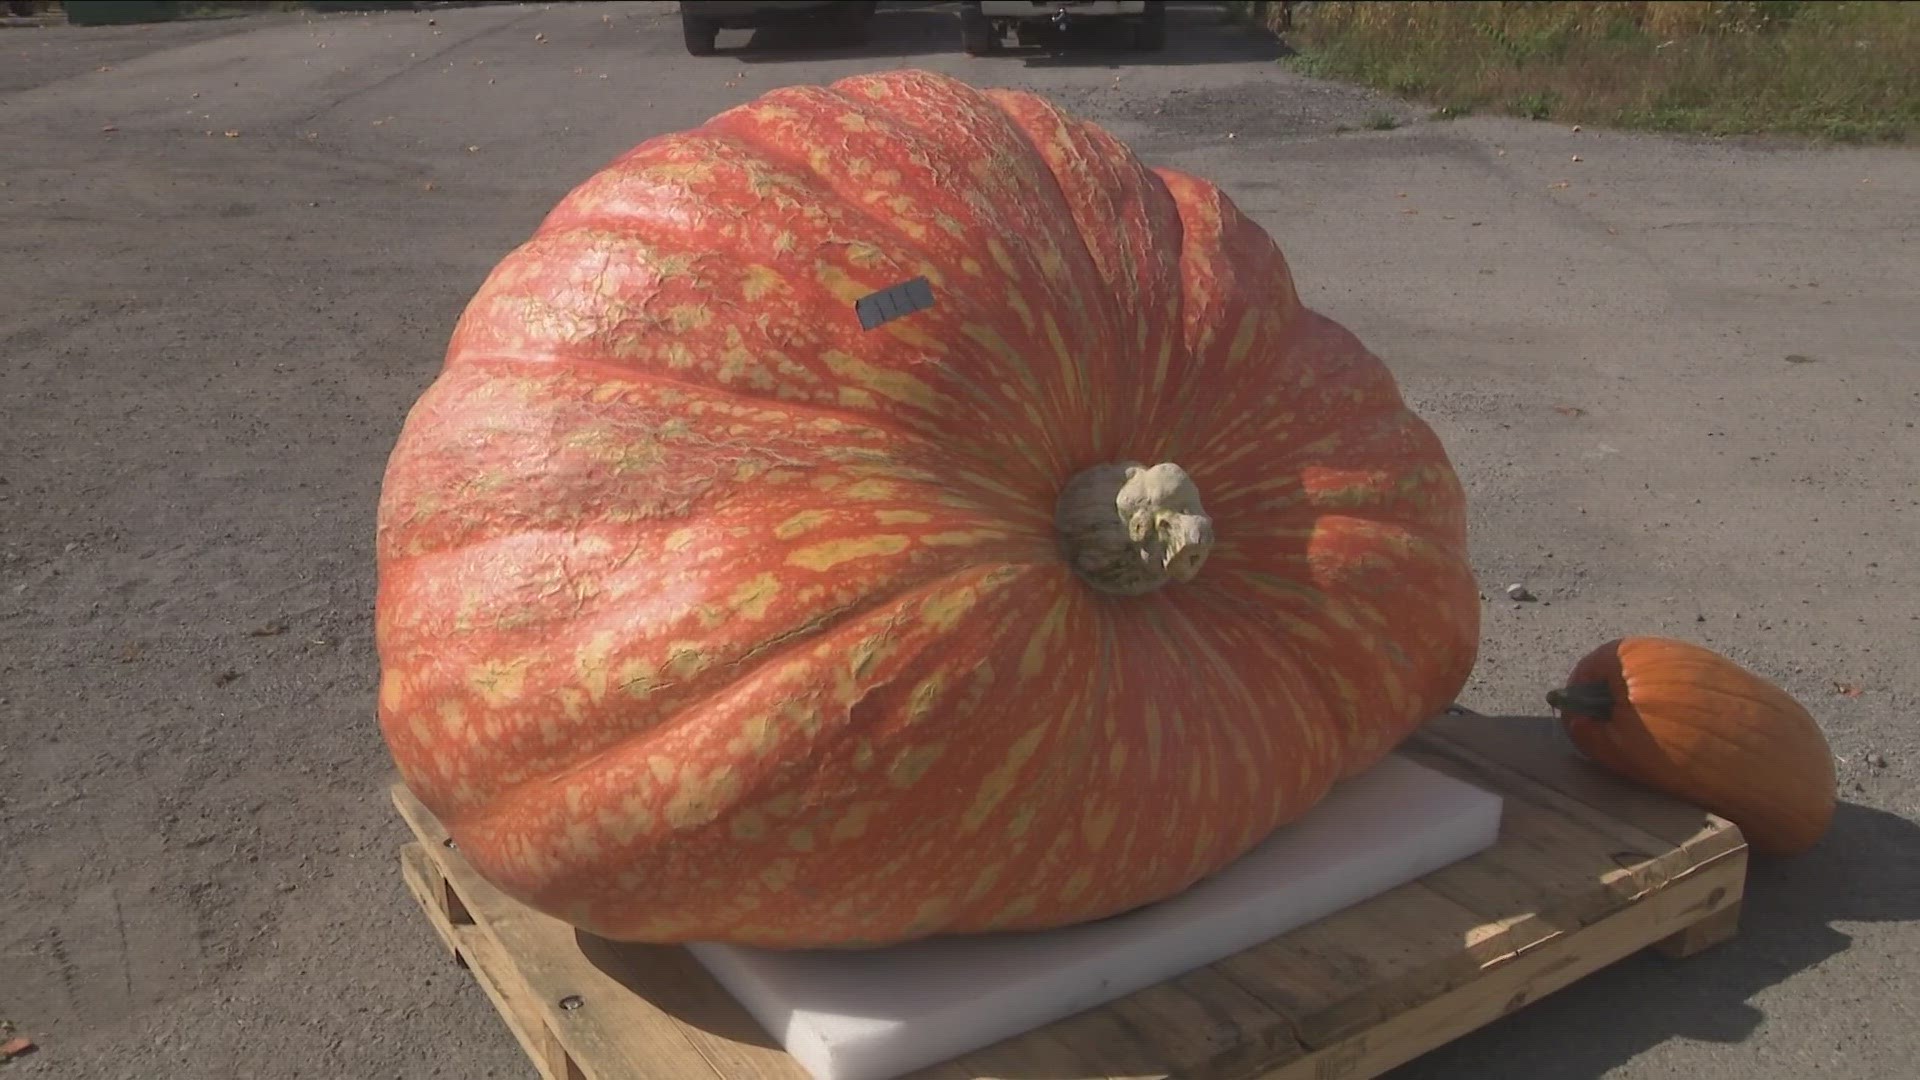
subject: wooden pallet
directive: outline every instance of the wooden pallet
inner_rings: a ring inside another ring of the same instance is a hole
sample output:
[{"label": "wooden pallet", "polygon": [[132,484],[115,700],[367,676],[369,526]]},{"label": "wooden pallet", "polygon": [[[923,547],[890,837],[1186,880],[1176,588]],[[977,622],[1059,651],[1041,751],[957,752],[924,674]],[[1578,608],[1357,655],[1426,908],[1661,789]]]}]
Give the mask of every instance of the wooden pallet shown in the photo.
[{"label": "wooden pallet", "polygon": [[[1425,764],[1499,792],[1506,800],[1500,839],[1484,853],[1207,967],[914,1075],[914,1080],[1157,1078],[1360,1080],[1376,1076],[1647,946],[1681,957],[1729,938],[1736,931],[1746,872],[1747,846],[1730,822],[1609,778],[1573,755],[1549,720],[1451,714],[1433,720],[1405,751]],[[805,1080],[806,1075],[684,949],[608,944],[508,899],[477,876],[448,842],[444,829],[403,786],[392,797],[419,840],[400,852],[405,879],[447,948],[472,971],[546,1080]]]}]

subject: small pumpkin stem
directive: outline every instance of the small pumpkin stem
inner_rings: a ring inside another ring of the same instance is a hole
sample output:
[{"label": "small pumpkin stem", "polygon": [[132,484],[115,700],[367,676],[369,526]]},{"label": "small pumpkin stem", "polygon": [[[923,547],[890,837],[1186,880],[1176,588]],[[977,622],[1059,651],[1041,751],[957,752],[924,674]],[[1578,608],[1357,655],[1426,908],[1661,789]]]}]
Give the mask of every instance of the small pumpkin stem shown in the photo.
[{"label": "small pumpkin stem", "polygon": [[1188,582],[1198,573],[1214,543],[1213,523],[1202,507],[1197,488],[1188,474],[1176,464],[1163,463],[1148,467],[1132,461],[1098,465],[1073,477],[1063,489],[1056,506],[1055,522],[1068,560],[1078,574],[1096,589],[1120,595],[1142,595],[1171,581]]},{"label": "small pumpkin stem", "polygon": [[1610,688],[1604,683],[1585,683],[1548,691],[1546,697],[1548,704],[1559,712],[1598,719],[1605,719],[1611,716],[1614,706],[1614,699]]}]

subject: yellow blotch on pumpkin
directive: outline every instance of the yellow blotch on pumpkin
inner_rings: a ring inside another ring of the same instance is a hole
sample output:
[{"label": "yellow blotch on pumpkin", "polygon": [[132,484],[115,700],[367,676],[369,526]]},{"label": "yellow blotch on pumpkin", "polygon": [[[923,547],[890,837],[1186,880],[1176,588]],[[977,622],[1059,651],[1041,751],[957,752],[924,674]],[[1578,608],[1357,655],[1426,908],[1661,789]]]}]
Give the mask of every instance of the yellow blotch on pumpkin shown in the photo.
[{"label": "yellow blotch on pumpkin", "polygon": [[818,528],[830,518],[826,511],[818,509],[807,509],[795,514],[776,525],[773,531],[775,536],[780,539],[791,539]]},{"label": "yellow blotch on pumpkin", "polygon": [[996,862],[984,868],[976,877],[963,898],[966,904],[975,903],[989,892],[997,882],[1002,872],[1002,866]]},{"label": "yellow blotch on pumpkin", "polygon": [[797,861],[790,859],[780,859],[769,864],[759,875],[759,880],[770,892],[779,892],[792,883],[797,875]]},{"label": "yellow blotch on pumpkin", "polygon": [[834,540],[795,549],[787,557],[787,563],[817,572],[822,572],[853,560],[894,555],[906,549],[910,543],[909,538],[901,535],[881,534],[872,536]]},{"label": "yellow blotch on pumpkin", "polygon": [[1019,807],[1010,818],[1007,828],[1007,834],[1010,839],[1017,839],[1024,835],[1037,815],[1038,808],[1035,804],[1029,803]]},{"label": "yellow blotch on pumpkin", "polygon": [[617,806],[602,811],[600,815],[600,826],[615,843],[624,845],[641,833],[652,830],[656,821],[654,812],[640,796],[630,794]]},{"label": "yellow blotch on pumpkin", "polygon": [[974,608],[979,597],[973,588],[959,588],[936,593],[922,602],[920,609],[921,618],[928,625],[941,632],[952,629],[966,613]]},{"label": "yellow blotch on pumpkin", "polygon": [[714,820],[739,791],[739,781],[728,765],[721,765],[703,775],[689,770],[682,773],[679,782],[663,808],[663,817],[672,828],[683,829],[706,824]]},{"label": "yellow blotch on pumpkin", "polygon": [[729,606],[735,613],[751,619],[763,618],[779,591],[779,581],[771,572],[764,572],[738,586],[729,597]]},{"label": "yellow blotch on pumpkin", "polygon": [[711,665],[713,658],[701,649],[698,642],[675,642],[669,646],[667,662],[662,666],[662,674],[674,680],[683,680],[696,675]]},{"label": "yellow blotch on pumpkin", "polygon": [[587,693],[589,700],[596,704],[603,700],[608,686],[610,655],[616,643],[616,636],[611,631],[604,631],[593,636],[586,645],[581,648],[576,657],[576,673]]},{"label": "yellow blotch on pumpkin", "polygon": [[1056,639],[1060,636],[1065,624],[1068,611],[1068,599],[1062,598],[1057,600],[1031,638],[1023,655],[1018,671],[1021,679],[1031,679],[1047,669],[1048,655]]},{"label": "yellow blotch on pumpkin", "polygon": [[951,901],[945,898],[933,898],[920,902],[910,925],[913,929],[921,931],[929,930],[942,924],[947,918],[951,909]]},{"label": "yellow blotch on pumpkin", "polygon": [[1118,817],[1119,807],[1114,805],[1103,807],[1088,807],[1083,817],[1082,826],[1083,835],[1090,848],[1097,852],[1104,846],[1112,831]]},{"label": "yellow blotch on pumpkin", "polygon": [[1036,724],[1018,738],[1010,748],[1006,757],[982,782],[971,805],[962,817],[962,828],[968,832],[977,831],[986,819],[1012,789],[1019,771],[1033,755],[1047,731],[1046,723],[1042,722]]},{"label": "yellow blotch on pumpkin", "polygon": [[930,547],[970,547],[991,541],[1005,538],[1007,534],[1002,530],[983,528],[982,529],[951,531],[925,534],[921,539],[922,543]]},{"label": "yellow blotch on pumpkin", "polygon": [[920,746],[906,748],[897,753],[888,767],[888,778],[893,787],[903,789],[909,788],[918,783],[937,760],[944,754],[946,747],[944,743],[936,742]]},{"label": "yellow blotch on pumpkin", "polygon": [[735,839],[745,842],[755,842],[765,838],[767,826],[766,816],[755,810],[746,809],[734,815],[730,824],[732,834]]},{"label": "yellow blotch on pumpkin", "polygon": [[740,286],[743,296],[749,301],[758,301],[777,291],[785,289],[786,284],[781,275],[771,267],[756,264],[746,268],[742,275]]},{"label": "yellow blotch on pumpkin", "polygon": [[652,664],[643,660],[635,659],[623,662],[614,673],[615,684],[624,692],[634,697],[643,698],[654,692],[658,685],[658,672]]},{"label": "yellow blotch on pumpkin", "polygon": [[828,368],[835,376],[848,380],[880,396],[929,411],[935,411],[940,398],[930,385],[907,373],[878,367],[851,355],[837,350],[828,350],[822,357]]},{"label": "yellow blotch on pumpkin", "polygon": [[875,516],[878,523],[884,525],[915,524],[923,524],[931,521],[931,515],[925,512],[916,510],[891,510],[883,509],[877,511]]},{"label": "yellow blotch on pumpkin", "polygon": [[476,695],[490,707],[498,708],[510,705],[519,700],[524,691],[526,670],[531,665],[529,660],[523,658],[510,661],[484,661],[469,672],[469,683]]},{"label": "yellow blotch on pumpkin", "polygon": [[1092,872],[1084,867],[1072,873],[1062,887],[1061,898],[1066,901],[1071,901],[1077,897],[1092,884]]},{"label": "yellow blotch on pumpkin", "polygon": [[1036,908],[1037,902],[1033,896],[1024,896],[1012,900],[1006,905],[993,917],[992,922],[996,924],[1004,924],[1009,923],[1032,914]]},{"label": "yellow blotch on pumpkin", "polygon": [[1010,277],[1020,277],[1018,270],[1008,250],[996,239],[989,238],[986,245],[989,255],[1000,272]]},{"label": "yellow blotch on pumpkin", "polygon": [[843,498],[859,501],[879,501],[895,497],[899,489],[897,484],[882,480],[872,479],[865,479],[847,486],[840,493]]},{"label": "yellow blotch on pumpkin", "polygon": [[404,699],[404,688],[401,673],[396,669],[389,669],[382,674],[380,683],[379,700],[381,707],[389,711],[398,711]]},{"label": "yellow blotch on pumpkin", "polygon": [[853,805],[836,821],[829,834],[832,842],[846,842],[858,839],[864,835],[877,804],[869,802],[862,802]]},{"label": "yellow blotch on pumpkin", "polygon": [[908,724],[916,724],[931,715],[943,696],[945,689],[945,673],[935,672],[915,686],[910,695],[905,719]]}]

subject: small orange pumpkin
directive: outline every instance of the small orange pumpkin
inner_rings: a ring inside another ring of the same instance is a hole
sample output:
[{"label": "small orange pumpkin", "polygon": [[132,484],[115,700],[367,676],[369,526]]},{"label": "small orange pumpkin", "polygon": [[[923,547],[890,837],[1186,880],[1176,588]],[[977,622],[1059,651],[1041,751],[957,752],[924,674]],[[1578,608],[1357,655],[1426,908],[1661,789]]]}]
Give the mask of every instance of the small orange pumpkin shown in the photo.
[{"label": "small orange pumpkin", "polygon": [[1684,641],[1637,635],[1611,641],[1578,661],[1563,687],[1546,695],[1578,749],[1600,766],[1726,818],[1740,828],[1752,852],[1763,855],[1793,855],[1812,847],[1826,831],[1834,814],[1836,782],[1831,752],[1817,722],[1799,702],[1773,683],[1709,649]]}]

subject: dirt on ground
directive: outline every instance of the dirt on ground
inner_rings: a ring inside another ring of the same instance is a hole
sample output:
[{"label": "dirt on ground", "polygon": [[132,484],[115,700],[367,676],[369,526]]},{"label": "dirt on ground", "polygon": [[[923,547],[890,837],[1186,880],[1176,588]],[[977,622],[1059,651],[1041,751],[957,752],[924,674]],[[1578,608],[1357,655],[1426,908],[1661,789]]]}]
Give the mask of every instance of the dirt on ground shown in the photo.
[{"label": "dirt on ground", "polygon": [[1432,121],[1402,103],[1288,74],[1271,43],[1182,8],[1167,53],[961,56],[952,5],[887,5],[864,50],[729,33],[717,58],[685,56],[671,3],[458,7],[367,16],[282,14],[134,27],[0,27],[0,884],[0,1017],[41,1046],[0,1071],[44,1078],[532,1077],[532,1069],[469,976],[449,964],[401,884],[393,856],[406,835],[383,796],[391,768],[374,722],[372,521],[386,453],[477,283],[565,191],[626,147],[782,85],[910,64],[1038,91],[1109,126],[1148,159],[1214,177],[1284,245],[1306,299],[1360,333],[1446,440],[1471,494],[1474,562],[1486,592],[1484,656],[1462,703],[1487,712],[1544,713],[1541,694],[1588,648],[1626,631],[1687,636],[1775,677],[1813,709],[1833,743],[1845,800],[1830,838],[1806,858],[1754,868],[1740,939],[1682,964],[1636,957],[1404,1068],[1396,1078],[1908,1078],[1920,1053],[1920,798],[1914,650],[1920,639],[1919,169],[1911,152],[1691,143],[1494,119]]}]

